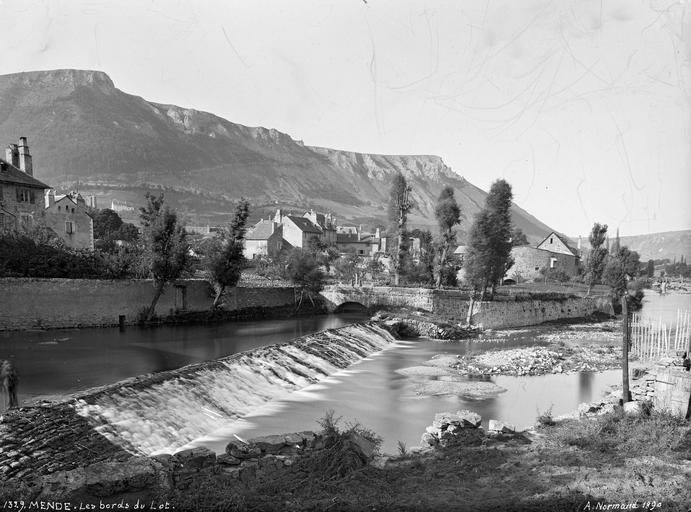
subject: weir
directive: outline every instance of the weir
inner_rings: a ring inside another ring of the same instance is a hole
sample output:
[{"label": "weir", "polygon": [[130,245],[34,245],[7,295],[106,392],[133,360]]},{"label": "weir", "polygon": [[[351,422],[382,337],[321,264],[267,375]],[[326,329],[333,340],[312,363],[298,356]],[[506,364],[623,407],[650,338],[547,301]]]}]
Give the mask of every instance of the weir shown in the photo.
[{"label": "weir", "polygon": [[74,407],[78,415],[85,418],[95,429],[113,443],[130,451],[147,454],[171,452],[193,440],[220,428],[227,423],[238,419],[265,403],[317,382],[327,376],[385,348],[395,340],[388,332],[373,323],[351,325],[304,336],[283,344],[268,346],[216,360],[187,366],[175,370],[157,373],[131,379],[75,395]]}]

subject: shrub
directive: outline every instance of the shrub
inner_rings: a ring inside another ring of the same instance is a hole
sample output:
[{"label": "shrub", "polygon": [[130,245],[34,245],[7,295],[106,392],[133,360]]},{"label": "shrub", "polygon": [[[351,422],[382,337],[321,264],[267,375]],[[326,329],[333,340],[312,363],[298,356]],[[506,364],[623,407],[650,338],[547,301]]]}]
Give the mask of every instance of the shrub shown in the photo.
[{"label": "shrub", "polygon": [[346,430],[342,430],[337,426],[341,418],[334,418],[334,410],[329,410],[322,419],[318,421],[322,429],[322,435],[324,439],[324,448],[313,452],[305,459],[300,462],[307,472],[311,473],[313,478],[323,481],[340,479],[356,470],[365,466],[368,462],[353,440],[356,435],[361,437],[374,444],[376,454],[379,450],[383,440],[369,429],[364,427],[357,423],[346,425]]},{"label": "shrub", "polygon": [[552,413],[553,405],[549,405],[551,406],[543,412],[538,411],[537,421],[540,426],[544,427],[548,426],[552,426],[556,424],[553,418]]}]

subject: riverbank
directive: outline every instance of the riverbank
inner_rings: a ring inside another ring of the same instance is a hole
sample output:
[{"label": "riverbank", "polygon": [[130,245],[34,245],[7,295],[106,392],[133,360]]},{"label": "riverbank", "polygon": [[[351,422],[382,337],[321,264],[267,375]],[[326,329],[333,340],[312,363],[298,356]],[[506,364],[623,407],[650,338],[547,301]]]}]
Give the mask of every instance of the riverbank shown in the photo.
[{"label": "riverbank", "polygon": [[[568,420],[514,434],[509,427],[489,432],[477,427],[479,418],[454,423],[454,414],[437,415],[431,429],[441,435],[434,448],[410,450],[403,446],[397,456],[383,457],[376,455],[376,434],[362,427],[347,428],[334,440],[328,441],[331,422],[322,422],[326,429],[317,435],[307,432],[230,443],[223,456],[201,449],[150,459],[136,457],[38,477],[27,475],[15,488],[0,485],[0,499],[50,500],[70,503],[73,509],[132,507],[139,502],[142,510],[166,509],[204,511],[285,510],[299,511],[316,510],[460,510],[565,511],[627,509],[685,512],[691,499],[691,427],[687,421],[661,413],[626,415],[620,409],[596,417]],[[38,494],[39,486],[50,482],[54,494]]]}]

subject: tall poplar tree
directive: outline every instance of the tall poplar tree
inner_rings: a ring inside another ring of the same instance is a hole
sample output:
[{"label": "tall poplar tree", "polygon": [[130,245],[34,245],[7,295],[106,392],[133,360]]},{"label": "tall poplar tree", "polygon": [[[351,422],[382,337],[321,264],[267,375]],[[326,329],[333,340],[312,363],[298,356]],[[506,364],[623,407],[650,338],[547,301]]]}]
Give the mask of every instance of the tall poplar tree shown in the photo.
[{"label": "tall poplar tree", "polygon": [[404,267],[407,243],[406,242],[406,234],[407,216],[413,206],[413,201],[411,196],[412,188],[401,173],[397,172],[393,178],[390,193],[388,208],[389,219],[395,229],[397,239],[395,244],[393,257],[394,275],[394,283],[398,286],[400,278],[400,273]]},{"label": "tall poplar tree", "polygon": [[586,261],[586,283],[588,286],[588,295],[591,291],[593,286],[601,281],[605,266],[608,250],[604,245],[607,240],[607,230],[608,228],[606,224],[602,225],[596,222],[590,232],[589,239],[591,248]]},{"label": "tall poplar tree", "polygon": [[456,234],[453,228],[461,222],[461,211],[454,196],[454,188],[447,186],[442,189],[435,208],[435,216],[440,230],[436,259],[434,267],[436,288],[440,288],[444,284],[448,284],[447,282],[449,271],[448,266],[449,256],[454,249],[456,244]]},{"label": "tall poplar tree", "polygon": [[476,216],[470,232],[468,251],[464,265],[467,279],[472,283],[474,291],[481,291],[481,300],[484,300],[489,285],[493,297],[496,287],[513,263],[511,256],[512,238],[513,232],[510,211],[512,200],[512,193],[511,186],[505,180],[501,179],[494,182],[486,199],[484,208]]}]

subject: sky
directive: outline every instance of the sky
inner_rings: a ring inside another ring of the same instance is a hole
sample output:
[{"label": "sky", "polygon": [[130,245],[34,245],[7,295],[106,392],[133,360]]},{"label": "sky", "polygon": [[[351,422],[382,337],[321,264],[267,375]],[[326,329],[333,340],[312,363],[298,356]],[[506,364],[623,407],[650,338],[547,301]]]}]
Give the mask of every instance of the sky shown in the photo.
[{"label": "sky", "polygon": [[278,129],[309,145],[379,154],[434,154],[472,183],[486,190],[500,177],[512,183],[515,202],[547,224],[571,236],[586,235],[594,222],[605,223],[623,235],[691,229],[691,0],[621,0],[289,0],[201,1],[149,0],[0,0],[0,74],[59,68],[96,69],[106,72],[121,90],[153,101],[213,112],[235,123]]}]

